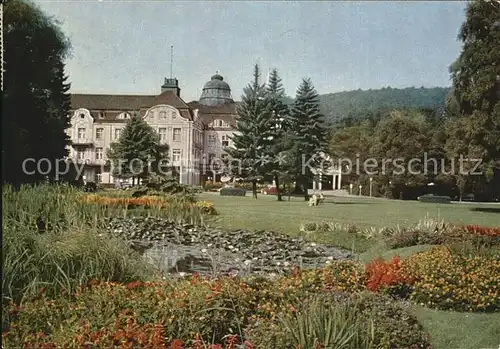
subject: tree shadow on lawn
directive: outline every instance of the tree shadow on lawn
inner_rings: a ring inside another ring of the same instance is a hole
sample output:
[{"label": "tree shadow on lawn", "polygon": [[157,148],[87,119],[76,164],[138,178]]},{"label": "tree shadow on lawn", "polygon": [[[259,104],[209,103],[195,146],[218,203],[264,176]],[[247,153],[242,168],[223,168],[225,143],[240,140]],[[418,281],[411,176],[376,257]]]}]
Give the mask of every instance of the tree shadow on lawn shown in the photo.
[{"label": "tree shadow on lawn", "polygon": [[478,212],[495,213],[500,213],[500,207],[496,208],[490,207],[477,207],[469,209],[472,211]]}]

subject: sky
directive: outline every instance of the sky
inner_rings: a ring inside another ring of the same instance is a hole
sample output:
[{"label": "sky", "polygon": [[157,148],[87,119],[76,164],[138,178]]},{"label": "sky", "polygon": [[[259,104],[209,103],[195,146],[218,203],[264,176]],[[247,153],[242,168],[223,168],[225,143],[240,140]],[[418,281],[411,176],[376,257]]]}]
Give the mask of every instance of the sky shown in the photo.
[{"label": "sky", "polygon": [[179,80],[182,98],[186,101],[198,100],[204,85],[217,70],[230,85],[234,100],[240,100],[243,89],[252,80],[253,66],[257,62],[262,69],[264,82],[271,67],[279,70],[287,94],[293,96],[302,79],[309,77],[320,94],[359,89],[375,89],[387,86],[399,88],[414,86],[419,87],[450,86],[448,67],[460,54],[461,44],[456,37],[465,18],[465,2],[442,1],[390,2],[374,1],[356,2],[324,1],[317,2],[243,1],[146,1],[86,0],[57,1],[35,0],[43,11],[58,20],[63,31],[72,43],[71,55],[66,62],[72,93],[119,94],[158,94],[165,77],[170,77],[171,65],[171,46],[173,46],[173,76]]}]

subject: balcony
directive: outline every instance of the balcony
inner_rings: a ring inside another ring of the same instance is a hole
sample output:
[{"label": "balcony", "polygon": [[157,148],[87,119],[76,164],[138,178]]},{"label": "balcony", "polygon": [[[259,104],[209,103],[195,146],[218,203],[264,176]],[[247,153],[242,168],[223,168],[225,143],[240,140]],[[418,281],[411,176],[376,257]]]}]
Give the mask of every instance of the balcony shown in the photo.
[{"label": "balcony", "polygon": [[78,138],[72,140],[72,145],[83,146],[92,146],[94,142],[92,139],[86,138]]}]

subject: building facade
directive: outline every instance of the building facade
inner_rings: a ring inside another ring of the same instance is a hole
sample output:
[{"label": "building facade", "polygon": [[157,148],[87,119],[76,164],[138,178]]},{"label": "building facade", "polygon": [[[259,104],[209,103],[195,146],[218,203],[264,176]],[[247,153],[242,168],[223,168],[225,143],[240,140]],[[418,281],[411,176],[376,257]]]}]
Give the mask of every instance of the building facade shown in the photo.
[{"label": "building facade", "polygon": [[169,162],[176,169],[181,183],[198,185],[207,179],[217,180],[220,175],[208,165],[214,160],[225,157],[224,147],[231,146],[230,137],[235,130],[236,114],[236,104],[231,96],[231,89],[220,74],[216,74],[204,86],[199,100],[187,103],[181,98],[178,79],[166,79],[158,95],[115,95],[71,94],[71,126],[67,131],[71,141],[69,156],[75,163],[84,166],[84,180],[110,184],[124,181],[113,177],[110,162],[107,155],[112,143],[117,142],[128,120],[133,116],[140,116],[158,133],[161,143],[169,145]]},{"label": "building facade", "polygon": [[[117,95],[71,94],[71,126],[67,131],[71,141],[69,156],[75,163],[83,167],[83,174],[86,181],[108,184],[118,184],[124,180],[113,177],[110,162],[107,155],[112,143],[117,142],[128,120],[133,116],[140,116],[159,134],[160,142],[169,146],[168,163],[174,167],[182,184],[199,185],[206,180],[219,181],[221,174],[217,170],[216,164],[227,155],[223,148],[232,146],[231,136],[235,131],[237,114],[236,109],[237,103],[232,99],[230,87],[220,74],[215,74],[204,86],[199,101],[185,102],[181,97],[178,79],[173,78],[165,80],[158,95]],[[337,185],[337,177],[332,177],[331,183],[334,190]],[[340,177],[337,186],[340,187]]]}]

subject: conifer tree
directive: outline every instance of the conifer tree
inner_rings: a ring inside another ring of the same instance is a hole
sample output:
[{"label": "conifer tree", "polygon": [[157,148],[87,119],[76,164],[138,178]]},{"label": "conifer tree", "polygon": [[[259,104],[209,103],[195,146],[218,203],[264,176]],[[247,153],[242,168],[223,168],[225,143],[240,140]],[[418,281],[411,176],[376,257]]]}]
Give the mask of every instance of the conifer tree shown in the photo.
[{"label": "conifer tree", "polygon": [[265,85],[259,83],[260,71],[257,64],[254,68],[253,82],[248,85],[244,90],[241,103],[237,108],[237,122],[235,134],[232,136],[233,146],[225,149],[229,156],[227,160],[226,173],[242,178],[252,183],[253,193],[253,197],[257,199],[257,180],[262,179],[265,174],[266,167],[270,158],[270,147],[272,139],[272,133],[270,128],[272,121],[270,105],[265,92]]},{"label": "conifer tree", "polygon": [[133,116],[127,123],[117,143],[112,143],[108,156],[113,164],[113,176],[120,178],[132,178],[134,184],[136,178],[143,178],[147,175],[150,166],[158,162],[162,154],[167,148],[163,145],[159,145],[159,137],[152,127],[145,121],[138,116]]},{"label": "conifer tree", "polygon": [[268,84],[266,88],[266,96],[269,102],[272,113],[270,130],[272,134],[272,141],[270,151],[271,157],[269,163],[269,167],[268,172],[271,173],[276,184],[278,201],[282,201],[282,192],[280,186],[280,178],[284,178],[288,172],[286,164],[287,151],[291,148],[290,119],[290,112],[289,108],[285,103],[285,92],[279,75],[277,69],[273,69],[270,74]]},{"label": "conifer tree", "polygon": [[325,124],[324,117],[320,112],[319,101],[319,96],[314,87],[310,79],[302,79],[302,84],[298,87],[294,104],[292,108],[290,120],[290,128],[294,138],[292,150],[296,183],[299,188],[303,191],[305,200],[309,199],[307,188],[310,181],[314,179],[314,175],[311,169],[317,167],[321,161],[319,154],[325,150],[328,132]]}]

